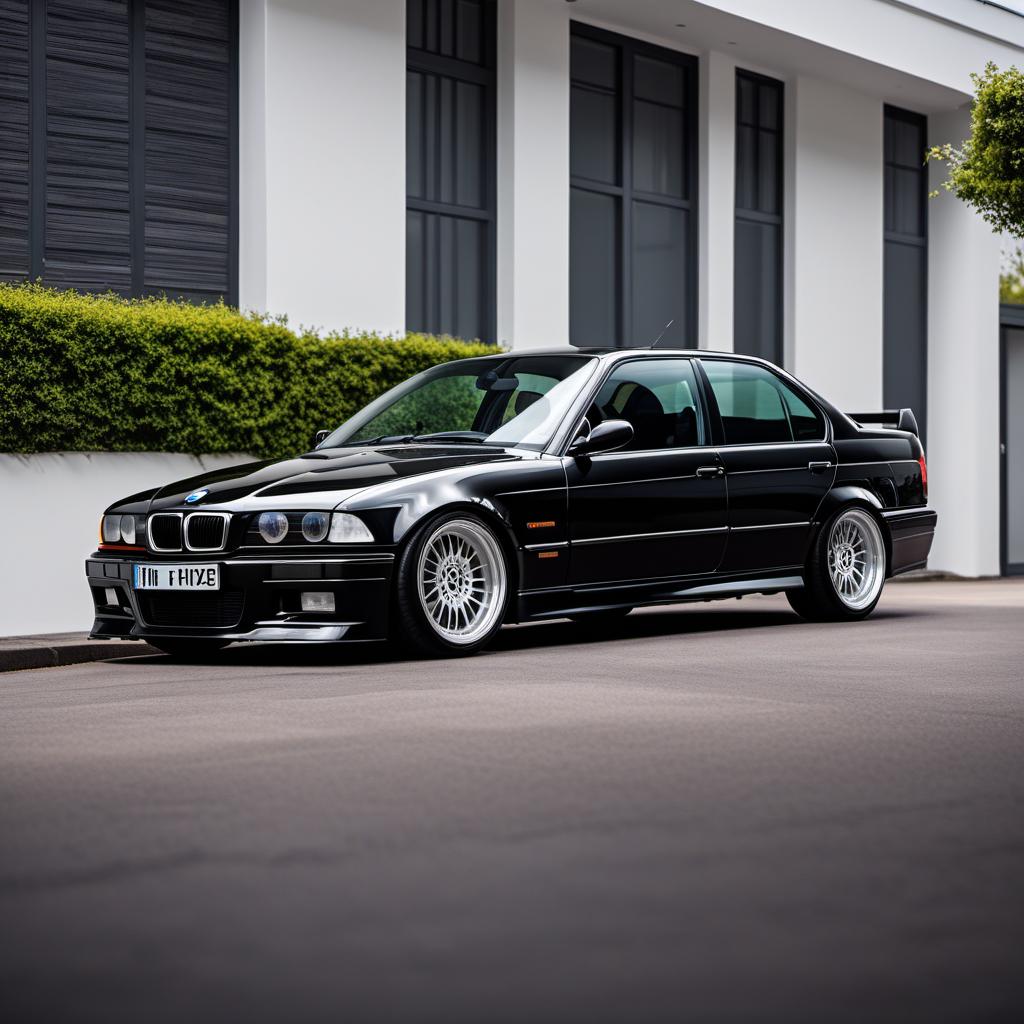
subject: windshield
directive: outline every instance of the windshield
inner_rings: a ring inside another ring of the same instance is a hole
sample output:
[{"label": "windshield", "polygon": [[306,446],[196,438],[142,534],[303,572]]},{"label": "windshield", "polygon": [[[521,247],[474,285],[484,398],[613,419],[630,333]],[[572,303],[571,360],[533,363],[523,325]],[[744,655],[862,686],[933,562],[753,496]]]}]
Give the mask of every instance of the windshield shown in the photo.
[{"label": "windshield", "polygon": [[434,442],[518,446],[540,451],[545,448],[577,395],[596,369],[596,359],[588,356],[511,356],[501,359],[490,357],[462,360],[434,367],[391,389],[340,426],[318,447],[332,448],[362,444],[396,442]]}]

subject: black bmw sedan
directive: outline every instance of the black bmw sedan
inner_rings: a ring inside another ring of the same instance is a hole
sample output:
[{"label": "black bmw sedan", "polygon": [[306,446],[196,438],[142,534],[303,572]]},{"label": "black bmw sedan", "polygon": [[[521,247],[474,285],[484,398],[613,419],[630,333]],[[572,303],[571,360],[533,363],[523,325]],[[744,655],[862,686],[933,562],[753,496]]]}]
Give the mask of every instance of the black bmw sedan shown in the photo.
[{"label": "black bmw sedan", "polygon": [[332,432],[320,431],[313,449],[285,460],[252,463],[170,484],[117,502],[102,517],[99,548],[85,563],[96,612],[91,637],[141,639],[181,657],[206,656],[235,641],[339,642],[388,639],[421,654],[467,654],[483,648],[503,623],[565,617],[596,626],[644,605],[784,592],[797,614],[815,620],[858,620],[872,613],[887,577],[926,565],[937,518],[927,504],[927,467],[912,411],[847,415],[779,368],[754,358],[710,351],[626,350],[508,352],[439,365],[388,391]]}]

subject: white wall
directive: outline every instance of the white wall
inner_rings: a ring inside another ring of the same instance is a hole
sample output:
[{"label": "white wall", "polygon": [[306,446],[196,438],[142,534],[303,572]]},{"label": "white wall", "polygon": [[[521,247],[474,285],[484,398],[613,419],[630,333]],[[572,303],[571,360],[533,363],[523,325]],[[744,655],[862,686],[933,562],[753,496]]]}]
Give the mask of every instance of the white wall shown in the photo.
[{"label": "white wall", "polygon": [[243,306],[287,314],[293,326],[403,332],[405,299],[405,1],[394,0],[243,0],[240,11],[240,71],[241,229],[240,292]]},{"label": "white wall", "polygon": [[736,61],[723,54],[711,51],[701,55],[699,80],[698,169],[698,348],[732,351],[734,344],[735,134],[736,109],[735,89]]},{"label": "white wall", "polygon": [[794,92],[792,107],[795,120],[793,187],[797,202],[786,214],[792,235],[787,274],[792,284],[792,307],[788,325],[786,350],[793,353],[792,371],[844,409],[881,409],[882,393],[883,110],[880,101],[825,81],[800,78],[789,86]]},{"label": "white wall", "polygon": [[85,579],[84,560],[97,546],[99,517],[110,504],[143,490],[250,460],[246,455],[192,456],[162,453],[52,453],[27,456],[0,454],[0,536],[23,538],[6,546],[4,555],[6,583],[0,592],[0,636],[89,630],[93,620],[93,605]]},{"label": "white wall", "polygon": [[569,344],[569,19],[564,5],[554,6],[542,0],[503,0],[499,5],[498,46],[498,225],[497,340],[504,346],[527,349]]},{"label": "white wall", "polygon": [[[976,213],[952,195],[944,192],[929,201],[928,275],[929,279],[928,452],[930,502],[939,512],[939,523],[929,567],[968,575],[994,575],[999,573],[999,328],[998,285],[1000,239]],[[968,133],[969,117],[967,108],[928,119],[929,143],[958,141]],[[937,189],[945,174],[942,164],[930,165],[930,188]]]}]

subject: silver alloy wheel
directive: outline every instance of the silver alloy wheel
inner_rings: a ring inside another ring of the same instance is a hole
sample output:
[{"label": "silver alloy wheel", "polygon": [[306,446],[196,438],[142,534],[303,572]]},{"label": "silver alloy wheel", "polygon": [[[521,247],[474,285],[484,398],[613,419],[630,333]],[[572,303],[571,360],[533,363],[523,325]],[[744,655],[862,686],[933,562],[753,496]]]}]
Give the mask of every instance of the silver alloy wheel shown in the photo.
[{"label": "silver alloy wheel", "polygon": [[462,646],[476,642],[493,628],[504,607],[507,586],[505,564],[498,542],[485,527],[472,519],[454,519],[443,523],[431,533],[422,547],[417,564],[417,587],[421,607],[434,631],[446,641]]},{"label": "silver alloy wheel", "polygon": [[844,606],[853,611],[861,610],[871,605],[877,597],[884,583],[885,571],[885,549],[880,529],[872,516],[862,509],[850,509],[839,517],[832,526],[828,542],[828,570],[835,593]]}]

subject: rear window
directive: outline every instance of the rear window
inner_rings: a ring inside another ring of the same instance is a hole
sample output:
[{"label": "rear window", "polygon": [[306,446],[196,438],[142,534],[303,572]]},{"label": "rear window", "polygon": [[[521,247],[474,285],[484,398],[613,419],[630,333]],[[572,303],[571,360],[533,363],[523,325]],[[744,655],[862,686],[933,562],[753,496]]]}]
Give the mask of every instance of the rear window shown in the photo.
[{"label": "rear window", "polygon": [[823,417],[782,380],[766,368],[752,364],[728,361],[701,360],[718,405],[727,444],[756,444],[822,440],[826,436]]}]

